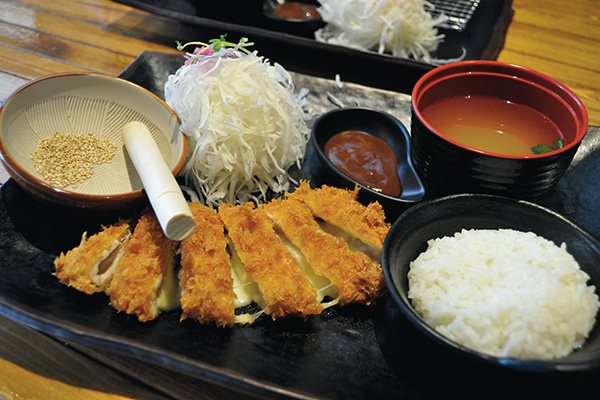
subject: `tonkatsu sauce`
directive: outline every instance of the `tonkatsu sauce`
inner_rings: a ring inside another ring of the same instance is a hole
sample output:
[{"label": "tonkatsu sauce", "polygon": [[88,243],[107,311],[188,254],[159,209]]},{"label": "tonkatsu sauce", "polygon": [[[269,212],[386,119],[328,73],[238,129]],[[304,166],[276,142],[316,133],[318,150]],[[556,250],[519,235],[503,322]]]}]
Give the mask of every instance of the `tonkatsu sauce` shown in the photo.
[{"label": "tonkatsu sauce", "polygon": [[364,185],[382,193],[395,197],[399,196],[401,192],[400,182],[397,170],[397,157],[390,145],[383,140],[367,133],[355,131],[344,131],[331,137],[325,144],[325,153],[331,162],[345,174]]},{"label": "tonkatsu sauce", "polygon": [[283,18],[291,19],[296,20],[308,20],[320,18],[320,14],[317,12],[317,8],[307,4],[296,2],[286,2],[278,5],[273,13],[273,15]]}]

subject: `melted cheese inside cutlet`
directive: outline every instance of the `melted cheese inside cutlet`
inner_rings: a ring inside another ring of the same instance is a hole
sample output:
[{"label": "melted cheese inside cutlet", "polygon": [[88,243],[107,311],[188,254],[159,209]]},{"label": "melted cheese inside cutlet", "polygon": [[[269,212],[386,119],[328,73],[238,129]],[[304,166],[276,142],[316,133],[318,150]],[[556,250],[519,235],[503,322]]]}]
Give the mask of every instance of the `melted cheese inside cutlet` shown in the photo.
[{"label": "melted cheese inside cutlet", "polygon": [[[288,251],[273,230],[272,220],[265,214],[251,203],[243,205],[224,204],[219,207],[219,214],[225,226],[230,243],[231,252],[235,260],[238,256],[249,279],[257,284],[262,296],[254,301],[268,314],[274,319],[290,315],[300,315],[304,317],[322,312],[322,306],[316,300],[317,294],[300,269],[297,261]],[[239,274],[239,278],[243,278],[243,274]]]},{"label": "melted cheese inside cutlet", "polygon": [[385,219],[385,214],[381,205],[376,202],[364,205],[358,201],[358,186],[353,190],[341,189],[324,185],[318,189],[311,189],[308,181],[302,181],[295,191],[287,194],[288,198],[299,200],[310,208],[315,218],[328,222],[321,227],[326,231],[339,238],[343,238],[352,248],[365,253],[375,260],[380,263],[382,245],[390,226]]},{"label": "melted cheese inside cutlet", "polygon": [[172,262],[167,268],[165,272],[159,289],[158,289],[156,301],[156,307],[161,311],[169,311],[180,307],[181,290],[179,284],[175,271],[174,262]]},{"label": "melted cheese inside cutlet", "polygon": [[228,249],[231,259],[231,272],[233,280],[234,304],[234,308],[240,309],[254,303],[261,309],[253,313],[236,313],[235,318],[236,323],[243,324],[252,324],[259,316],[263,314],[266,307],[266,302],[258,284],[249,280],[243,264],[231,240],[227,237],[228,243]]},{"label": "melted cheese inside cutlet", "polygon": [[[304,274],[317,293],[317,300],[324,308],[332,306],[338,303],[339,298],[339,294],[336,286],[332,284],[331,280],[315,273],[307,259],[298,247],[287,237],[278,224],[277,223],[274,227],[275,232],[292,256],[297,259],[301,269]],[[332,299],[330,301],[323,303],[326,298]]]},{"label": "melted cheese inside cutlet", "polygon": [[233,290],[235,295],[234,302],[234,308],[240,308],[255,303],[260,307],[264,308],[266,304],[258,285],[250,280],[247,275],[243,264],[231,240],[227,237],[228,243],[228,248],[231,258],[231,270],[233,281]]},{"label": "melted cheese inside cutlet", "polygon": [[175,261],[175,249],[176,243],[165,236],[156,217],[153,213],[145,213],[139,218],[131,238],[124,244],[124,254],[117,266],[108,291],[111,301],[111,305],[118,310],[137,315],[138,319],[143,322],[156,318],[160,311],[176,308],[179,304],[179,292],[176,288],[174,273]]},{"label": "melted cheese inside cutlet", "polygon": [[[383,277],[378,263],[363,251],[354,251],[344,239],[325,231],[314,216],[310,208],[300,201],[292,198],[273,200],[274,201],[260,206],[272,219],[281,241],[287,242],[287,247],[296,249],[297,258],[304,259],[304,271],[307,277],[321,294],[328,293],[333,299],[333,304],[338,301],[344,304],[355,302],[370,303],[379,295]],[[346,235],[341,231],[329,229],[339,235],[348,238],[355,250],[363,250],[364,246],[361,241],[356,242],[351,239],[353,235]],[[321,277],[326,277],[335,289],[326,286]]]},{"label": "melted cheese inside cutlet", "polygon": [[361,252],[367,255],[372,261],[374,265],[381,265],[381,251],[371,246],[364,242],[359,238],[344,230],[339,227],[325,221],[319,218],[315,218],[322,230],[333,236],[344,240],[352,251],[357,252]]}]

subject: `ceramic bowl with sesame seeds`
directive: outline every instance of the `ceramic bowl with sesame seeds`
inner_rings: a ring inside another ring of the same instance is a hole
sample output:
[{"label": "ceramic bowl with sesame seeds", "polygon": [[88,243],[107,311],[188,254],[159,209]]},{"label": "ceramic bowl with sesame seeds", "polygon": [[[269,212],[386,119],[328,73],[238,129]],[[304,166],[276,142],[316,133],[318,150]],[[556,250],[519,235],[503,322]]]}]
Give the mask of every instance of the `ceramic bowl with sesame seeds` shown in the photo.
[{"label": "ceramic bowl with sesame seeds", "polygon": [[128,122],[141,121],[148,127],[171,171],[177,176],[186,159],[188,146],[186,138],[180,130],[180,121],[170,107],[154,94],[137,85],[117,77],[94,73],[77,72],[50,75],[26,83],[9,96],[0,109],[0,158],[9,174],[25,191],[42,202],[93,212],[112,212],[133,208],[147,202],[141,181],[123,143],[122,130]]}]

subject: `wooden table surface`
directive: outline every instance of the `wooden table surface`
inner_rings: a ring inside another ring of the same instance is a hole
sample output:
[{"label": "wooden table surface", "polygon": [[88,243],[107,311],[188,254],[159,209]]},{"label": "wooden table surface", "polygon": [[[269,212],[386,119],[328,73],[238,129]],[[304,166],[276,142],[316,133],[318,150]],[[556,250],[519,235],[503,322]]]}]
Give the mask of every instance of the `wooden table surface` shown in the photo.
[{"label": "wooden table surface", "polygon": [[[177,29],[178,23],[106,0],[0,0],[0,101],[28,80],[52,73],[76,70],[96,71],[117,75],[144,50],[176,52],[174,47],[153,42],[158,29]],[[8,400],[17,399],[147,399],[230,398],[243,397],[231,391],[167,371],[139,361],[125,358],[72,343],[65,343],[18,324],[5,317],[0,317],[0,397]],[[497,60],[518,64],[535,69],[557,79],[569,87],[580,97],[587,108],[591,126],[600,124],[600,1],[596,0],[513,0],[514,16],[509,26],[504,46]],[[0,184],[7,179],[0,173]],[[136,35],[124,35],[129,30]]]}]

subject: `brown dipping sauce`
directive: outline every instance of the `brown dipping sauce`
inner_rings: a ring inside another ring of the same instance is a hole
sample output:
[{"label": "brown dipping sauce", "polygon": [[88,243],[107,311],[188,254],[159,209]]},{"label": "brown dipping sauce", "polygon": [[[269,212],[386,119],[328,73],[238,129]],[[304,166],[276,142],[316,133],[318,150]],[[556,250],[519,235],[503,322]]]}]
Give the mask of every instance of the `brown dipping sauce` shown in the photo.
[{"label": "brown dipping sauce", "polygon": [[285,2],[277,6],[275,10],[272,14],[279,17],[284,18],[296,20],[308,20],[320,18],[320,15],[315,7],[310,5],[297,2]]},{"label": "brown dipping sauce", "polygon": [[400,182],[397,170],[397,157],[390,145],[381,139],[363,132],[353,131],[344,131],[331,137],[325,144],[325,153],[331,162],[344,173],[362,184],[382,193],[395,197],[399,196],[401,192]]}]

